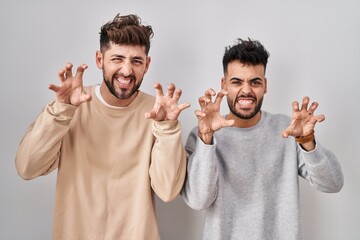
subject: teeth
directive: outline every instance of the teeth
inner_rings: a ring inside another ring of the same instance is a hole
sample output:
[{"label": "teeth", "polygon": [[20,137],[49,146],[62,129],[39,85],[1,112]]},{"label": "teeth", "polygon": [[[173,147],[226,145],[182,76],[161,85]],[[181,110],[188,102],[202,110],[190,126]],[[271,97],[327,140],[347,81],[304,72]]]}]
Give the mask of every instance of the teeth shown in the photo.
[{"label": "teeth", "polygon": [[117,78],[118,82],[122,84],[130,84],[130,80],[123,79],[119,78],[121,79]]},{"label": "teeth", "polygon": [[241,100],[240,99],[239,104],[250,104],[254,102],[251,100]]}]

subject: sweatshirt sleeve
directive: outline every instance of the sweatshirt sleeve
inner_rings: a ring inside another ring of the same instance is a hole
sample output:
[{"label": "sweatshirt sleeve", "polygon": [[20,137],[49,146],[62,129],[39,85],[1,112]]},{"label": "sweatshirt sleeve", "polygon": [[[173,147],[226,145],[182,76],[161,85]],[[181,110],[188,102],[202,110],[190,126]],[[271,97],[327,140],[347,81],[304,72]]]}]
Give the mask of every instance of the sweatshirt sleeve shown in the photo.
[{"label": "sweatshirt sleeve", "polygon": [[30,126],[27,132],[20,143],[16,156],[15,164],[19,176],[26,180],[32,179],[39,176],[48,174],[58,167],[58,157],[63,136],[67,133],[69,129],[70,121],[74,115],[75,111],[77,107],[72,105],[61,103],[57,101],[54,101],[45,107],[43,111],[34,122]]},{"label": "sweatshirt sleeve", "polygon": [[154,121],[153,126],[153,134],[156,139],[152,150],[150,167],[149,172],[151,180],[151,185],[156,194],[164,201],[167,202],[171,201],[177,197],[180,192],[183,185],[186,173],[186,152],[183,145],[182,140],[180,123],[177,121],[166,121],[158,122]]},{"label": "sweatshirt sleeve", "polygon": [[187,176],[184,187],[181,194],[184,200],[188,206],[196,210],[200,210],[208,208],[213,203],[217,197],[218,191],[218,175],[217,160],[215,151],[216,147],[216,141],[215,137],[212,145],[204,144],[201,139],[197,135],[197,129],[194,129],[190,134],[186,146],[189,157],[187,169]]},{"label": "sweatshirt sleeve", "polygon": [[333,153],[317,142],[316,147],[313,151],[307,152],[303,150],[299,145],[299,175],[308,180],[313,187],[318,190],[324,192],[339,192],[342,188],[344,183],[344,179],[340,164],[336,157]]}]

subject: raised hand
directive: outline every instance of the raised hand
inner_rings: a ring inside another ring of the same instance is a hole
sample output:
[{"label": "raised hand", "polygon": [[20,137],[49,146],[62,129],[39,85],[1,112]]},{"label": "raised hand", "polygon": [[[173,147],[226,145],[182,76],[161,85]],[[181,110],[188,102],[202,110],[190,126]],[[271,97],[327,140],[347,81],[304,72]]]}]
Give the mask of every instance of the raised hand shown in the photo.
[{"label": "raised hand", "polygon": [[310,101],[309,97],[303,97],[301,109],[299,109],[299,103],[295,101],[292,104],[293,112],[292,116],[292,120],[288,128],[283,131],[283,137],[287,138],[289,136],[297,137],[300,136],[306,136],[312,134],[314,131],[315,124],[318,122],[321,122],[325,120],[325,116],[323,114],[314,116],[314,112],[318,106],[317,102],[312,103],[308,109],[308,106]]},{"label": "raised hand", "polygon": [[155,103],[153,109],[149,112],[145,113],[145,117],[148,119],[152,119],[156,121],[177,120],[179,115],[180,115],[181,111],[189,107],[189,103],[178,104],[179,99],[182,93],[181,89],[176,89],[174,84],[170,84],[168,87],[168,91],[166,95],[164,95],[163,90],[161,84],[157,83],[154,86],[156,93],[156,98]]},{"label": "raised hand", "polygon": [[84,93],[83,88],[83,79],[82,79],[85,69],[87,69],[87,65],[83,64],[77,68],[77,71],[74,77],[72,73],[72,69],[73,65],[69,63],[64,67],[66,68],[59,70],[58,77],[60,81],[60,86],[55,85],[51,83],[48,88],[55,92],[57,100],[63,103],[70,104],[77,106],[84,102],[91,100],[91,95]]},{"label": "raised hand", "polygon": [[[217,95],[216,93],[213,89],[209,89],[204,93],[206,94],[198,99],[201,109],[202,110],[196,110],[195,113],[198,119],[198,133],[203,142],[207,144],[211,144],[214,132],[224,127],[231,126],[234,124],[234,120],[227,120],[221,116],[220,112],[220,108],[221,102],[223,98],[228,92],[222,89]],[[214,103],[212,100],[212,96],[216,96]]]}]

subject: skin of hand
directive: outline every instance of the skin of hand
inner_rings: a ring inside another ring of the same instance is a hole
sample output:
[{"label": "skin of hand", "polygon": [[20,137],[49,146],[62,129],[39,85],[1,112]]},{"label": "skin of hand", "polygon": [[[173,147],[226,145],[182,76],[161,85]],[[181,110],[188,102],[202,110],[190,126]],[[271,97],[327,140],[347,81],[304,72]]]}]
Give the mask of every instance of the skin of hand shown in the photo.
[{"label": "skin of hand", "polygon": [[[288,128],[283,131],[282,135],[286,138],[289,136],[297,137],[298,136],[306,136],[310,134],[314,131],[315,126],[317,122],[321,122],[325,120],[325,116],[322,114],[318,115],[314,115],[314,113],[317,108],[319,104],[316,102],[311,103],[310,107],[308,108],[310,100],[307,96],[303,98],[302,103],[301,109],[299,109],[299,103],[295,101],[292,104],[292,108],[293,112],[292,116],[292,120]],[[306,143],[302,144],[302,146],[305,150],[310,151],[315,148],[315,141],[311,141]]]},{"label": "skin of hand", "polygon": [[152,119],[156,121],[177,120],[181,112],[186,108],[190,107],[190,103],[177,104],[181,96],[182,92],[180,89],[176,89],[174,84],[169,84],[168,91],[166,95],[164,95],[162,85],[157,82],[154,86],[156,93],[156,98],[154,106],[151,111],[145,113],[145,117],[148,119]]},{"label": "skin of hand", "polygon": [[[218,94],[212,89],[208,89],[203,96],[198,99],[201,109],[202,110],[196,110],[195,113],[198,119],[198,135],[202,140],[206,144],[212,144],[213,134],[220,129],[224,127],[231,126],[234,124],[234,120],[227,120],[221,116],[220,112],[220,108],[221,102],[224,96],[228,94],[223,88]],[[212,99],[215,95],[216,97],[213,103]]]},{"label": "skin of hand", "polygon": [[52,84],[50,84],[48,88],[56,93],[56,97],[58,101],[64,103],[73,105],[78,106],[82,103],[91,100],[91,95],[84,93],[83,88],[83,74],[88,65],[83,64],[78,67],[74,77],[72,73],[72,69],[73,65],[69,63],[65,65],[64,69],[61,69],[58,74],[58,78],[60,82],[59,86]]}]

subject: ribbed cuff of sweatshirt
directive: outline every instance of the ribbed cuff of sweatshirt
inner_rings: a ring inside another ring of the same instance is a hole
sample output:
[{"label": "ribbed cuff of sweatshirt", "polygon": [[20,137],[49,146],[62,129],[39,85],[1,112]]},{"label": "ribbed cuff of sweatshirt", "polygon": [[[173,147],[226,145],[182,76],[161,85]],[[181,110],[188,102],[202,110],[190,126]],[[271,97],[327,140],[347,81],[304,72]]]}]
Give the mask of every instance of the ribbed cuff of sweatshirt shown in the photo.
[{"label": "ribbed cuff of sweatshirt", "polygon": [[195,150],[196,153],[201,156],[210,156],[210,158],[214,158],[212,157],[215,156],[215,153],[217,141],[216,140],[214,136],[213,141],[213,143],[211,144],[205,144],[198,135],[197,138]]},{"label": "ribbed cuff of sweatshirt", "polygon": [[49,114],[53,116],[54,116],[57,121],[66,121],[71,120],[74,115],[76,110],[79,107],[69,104],[62,103],[56,100],[47,105],[46,109]]},{"label": "ribbed cuff of sweatshirt", "polygon": [[165,121],[154,121],[153,127],[154,125],[154,130],[157,131],[155,130],[165,133],[172,133],[178,131],[180,126],[179,126],[180,124],[178,120],[169,120]]}]

